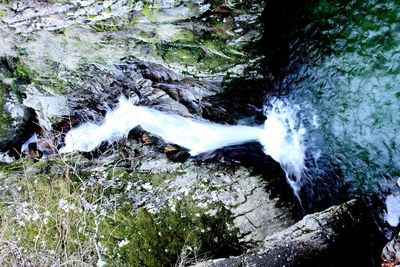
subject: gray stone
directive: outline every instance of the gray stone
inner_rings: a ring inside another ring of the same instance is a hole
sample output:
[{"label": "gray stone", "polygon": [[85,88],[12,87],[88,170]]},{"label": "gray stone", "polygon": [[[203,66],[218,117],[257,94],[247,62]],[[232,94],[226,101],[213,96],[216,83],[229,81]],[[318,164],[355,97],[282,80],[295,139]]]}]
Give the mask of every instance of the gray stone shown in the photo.
[{"label": "gray stone", "polygon": [[300,221],[288,228],[265,238],[262,248],[247,255],[225,259],[218,259],[197,264],[198,267],[222,267],[247,266],[327,266],[377,266],[380,256],[375,253],[380,245],[381,246],[383,239],[380,232],[375,224],[369,208],[362,200],[352,200],[340,206],[334,206],[324,211],[306,216]]},{"label": "gray stone", "polygon": [[[156,182],[139,180],[132,185],[132,191],[126,192],[135,207],[144,207],[155,213],[165,207],[174,208],[174,200],[189,196],[197,206],[204,208],[212,207],[217,203],[222,203],[225,208],[230,211],[233,219],[233,226],[239,230],[240,241],[251,246],[262,244],[265,237],[288,227],[294,223],[295,211],[294,206],[279,207],[279,199],[273,197],[265,190],[266,185],[260,176],[253,175],[245,167],[236,167],[226,170],[215,164],[203,164],[199,165],[193,162],[179,163],[171,163],[164,155],[146,147],[141,147],[146,157],[141,159],[137,171],[155,177],[164,177],[165,180]],[[206,213],[213,214],[216,210],[209,209]],[[143,190],[133,190],[138,187]]]},{"label": "gray stone", "polygon": [[35,110],[38,120],[41,126],[46,130],[52,130],[52,122],[57,121],[63,116],[69,116],[69,111],[68,107],[67,98],[62,96],[33,96],[29,95],[25,100],[24,98],[23,104],[27,107],[29,107]]}]

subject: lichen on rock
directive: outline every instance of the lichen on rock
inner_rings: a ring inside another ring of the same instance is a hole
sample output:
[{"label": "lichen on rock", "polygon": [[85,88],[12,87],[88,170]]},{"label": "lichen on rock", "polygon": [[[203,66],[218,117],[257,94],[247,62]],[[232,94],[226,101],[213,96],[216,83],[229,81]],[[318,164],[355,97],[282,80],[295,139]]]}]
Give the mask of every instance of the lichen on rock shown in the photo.
[{"label": "lichen on rock", "polygon": [[[0,166],[0,203],[3,237],[0,247],[6,254],[5,261],[15,264],[62,264],[69,261],[85,262],[94,264],[100,260],[111,266],[123,264],[131,266],[156,266],[174,264],[178,259],[178,255],[188,253],[187,257],[219,257],[237,254],[261,241],[265,235],[288,226],[293,220],[293,210],[278,208],[276,201],[265,191],[259,177],[250,175],[249,171],[242,167],[234,167],[229,170],[210,164],[169,162],[164,154],[156,151],[155,147],[133,140],[124,145],[114,145],[99,158],[89,160],[77,154],[63,156],[55,155],[39,160],[27,158]],[[259,204],[260,198],[268,204]]]}]

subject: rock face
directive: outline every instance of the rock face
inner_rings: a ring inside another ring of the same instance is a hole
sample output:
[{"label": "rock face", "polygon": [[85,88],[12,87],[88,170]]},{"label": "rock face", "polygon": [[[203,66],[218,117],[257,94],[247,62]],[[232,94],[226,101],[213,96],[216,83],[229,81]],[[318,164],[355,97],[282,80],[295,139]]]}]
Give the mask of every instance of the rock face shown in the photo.
[{"label": "rock face", "polygon": [[380,261],[376,251],[383,243],[383,238],[378,231],[368,207],[360,200],[352,200],[345,204],[332,207],[322,212],[305,216],[302,220],[285,230],[267,237],[264,242],[263,249],[254,254],[234,258],[217,260],[198,264],[197,266],[211,266],[215,267],[230,266],[338,266],[377,266]]},{"label": "rock face", "polygon": [[18,100],[17,96],[11,92],[8,91],[6,86],[1,89],[2,85],[0,83],[0,91],[3,95],[3,99],[0,99],[0,121],[1,125],[0,134],[0,151],[6,150],[9,146],[12,140],[19,138],[22,130],[26,125],[26,122],[30,119],[27,112],[26,107],[22,106]]},{"label": "rock face", "polygon": [[25,70],[17,67],[13,59],[1,58],[0,56],[0,122],[1,126],[0,133],[0,151],[7,149],[11,141],[21,137],[21,133],[29,120],[34,120],[33,114],[31,114],[26,106],[22,105],[21,100],[22,83],[26,83]]},{"label": "rock face", "polygon": [[[131,137],[120,144],[106,145],[95,152],[85,155],[93,160],[88,162],[72,154],[72,162],[62,156],[52,155],[49,160],[43,159],[26,170],[16,168],[14,173],[6,166],[0,171],[5,183],[0,189],[0,193],[5,199],[12,198],[15,205],[1,207],[14,212],[2,212],[6,219],[18,218],[22,228],[7,229],[7,238],[21,249],[27,249],[34,244],[23,241],[30,238],[31,232],[36,233],[35,242],[44,242],[39,252],[49,258],[47,262],[35,258],[29,261],[33,264],[61,263],[57,257],[50,260],[52,251],[57,250],[47,236],[41,234],[42,228],[47,233],[53,231],[36,222],[59,216],[57,207],[72,215],[94,213],[94,222],[90,217],[89,224],[99,224],[102,230],[94,235],[92,227],[87,229],[77,220],[72,222],[86,229],[83,234],[87,237],[86,241],[95,243],[98,248],[98,260],[118,264],[113,258],[117,255],[134,266],[158,266],[167,262],[172,264],[182,248],[189,247],[194,251],[221,256],[240,253],[244,247],[253,247],[263,242],[264,238],[293,224],[296,213],[293,203],[283,206],[270,184],[260,175],[252,174],[250,170],[236,165],[207,163],[201,161],[171,162],[168,158],[175,159],[183,154],[181,161],[186,161],[185,152],[138,130],[132,132]],[[92,121],[100,122],[105,113],[115,105],[119,96],[124,95],[142,105],[147,105],[165,112],[201,119],[204,112],[219,108],[208,104],[206,97],[219,93],[221,88],[218,82],[201,80],[182,76],[158,64],[144,62],[132,56],[114,64],[91,64],[76,71],[65,71],[58,76],[63,85],[62,92],[57,94],[45,92],[32,83],[18,85],[24,90],[23,105],[35,111],[41,130],[37,147],[46,147],[56,153],[57,141],[61,140],[57,133],[81,122]],[[62,182],[63,176],[70,177],[75,177],[71,182],[74,188],[88,193],[77,196],[75,192],[63,196],[58,204],[55,199],[42,211],[36,202],[42,197],[40,189],[35,189],[36,200],[26,206],[26,195],[18,191],[29,187],[36,179],[46,184],[49,178]],[[142,238],[145,244],[156,238],[161,239],[146,247],[137,247],[133,244]],[[156,231],[161,235],[141,237],[136,228],[143,228],[143,232]],[[133,226],[119,225],[118,216],[134,221]],[[283,172],[276,172],[280,175],[269,174],[270,179],[284,181]],[[73,260],[77,251],[72,247],[64,261]],[[95,195],[103,200],[96,205],[91,199]],[[24,263],[27,259],[23,256],[12,264]],[[21,185],[18,178],[25,175],[28,180]],[[9,246],[3,245],[2,249],[14,251]],[[122,232],[114,237],[113,231]],[[78,234],[75,229],[69,229],[74,234]],[[229,250],[224,252],[225,246],[230,246]],[[147,224],[142,220],[155,222]],[[103,191],[99,196],[98,187]],[[24,164],[23,160],[14,164]],[[214,157],[206,155],[203,159]],[[31,225],[24,231],[25,225]],[[164,239],[160,237],[172,234]],[[58,236],[59,232],[50,235]]]},{"label": "rock face", "polygon": [[[144,195],[134,197],[141,200],[136,205],[157,211],[166,205],[172,208],[174,199],[181,199],[189,195],[198,206],[205,208],[210,207],[219,202],[232,213],[233,225],[239,230],[240,240],[246,243],[261,243],[266,236],[283,229],[294,223],[294,206],[289,205],[285,207],[279,206],[279,199],[274,197],[269,193],[265,191],[266,183],[262,181],[262,177],[252,175],[245,168],[232,166],[227,169],[219,165],[213,164],[179,163],[173,163],[145,148],[143,152],[146,156],[139,168],[139,172],[151,174],[155,176],[160,175],[170,176],[174,179],[162,181],[161,185],[155,186],[149,183],[145,186],[148,191]],[[218,210],[208,210],[208,214],[215,214]]]},{"label": "rock face", "polygon": [[[19,124],[30,114],[31,109],[35,110],[40,127],[48,130],[64,118],[73,118],[72,124],[88,120],[99,120],[121,94],[137,99],[139,104],[152,106],[158,109],[186,116],[202,116],[203,112],[213,114],[220,113],[204,99],[220,91],[220,82],[228,73],[230,77],[242,75],[245,67],[254,65],[252,44],[262,37],[259,18],[263,9],[263,1],[234,2],[226,6],[224,1],[140,1],[117,0],[113,1],[14,1],[0,3],[0,47],[1,69],[9,59],[15,63],[0,75],[1,80],[13,87],[11,96],[0,87],[2,109],[1,116],[3,125],[11,125],[9,130],[18,129],[13,132],[3,134],[4,144],[16,139],[15,132],[23,132]],[[30,137],[27,132],[18,142]]]},{"label": "rock face", "polygon": [[[3,118],[2,137],[5,144],[17,137],[22,127],[29,118],[26,114],[28,109],[35,112],[37,122],[46,138],[50,138],[48,132],[52,130],[54,125],[66,123],[74,125],[81,122],[92,121],[100,122],[108,110],[114,108],[120,96],[126,96],[138,104],[149,106],[162,111],[189,117],[201,118],[204,109],[210,110],[219,108],[210,105],[204,98],[216,94],[222,90],[218,82],[196,80],[192,78],[186,78],[158,64],[144,62],[132,57],[124,59],[120,63],[105,65],[93,64],[74,72],[64,72],[59,82],[63,84],[62,92],[57,94],[42,90],[33,83],[20,84],[17,78],[13,78],[11,85],[4,85],[3,104]],[[20,96],[11,90],[12,86],[18,88]],[[32,133],[35,129],[28,129]]]},{"label": "rock face", "polygon": [[[281,201],[273,187],[277,180],[287,186],[281,169],[268,171],[269,180],[227,157],[240,154],[238,148],[232,148],[194,159],[187,156],[184,151],[137,129],[131,132],[129,138],[110,144],[105,144],[92,153],[57,155],[57,148],[62,142],[62,134],[79,123],[90,121],[101,122],[106,112],[113,108],[121,95],[128,97],[137,104],[148,106],[166,112],[199,119],[212,119],[212,114],[228,115],[218,104],[218,96],[223,90],[221,85],[224,76],[236,77],[243,74],[245,68],[255,63],[250,45],[261,37],[258,19],[262,11],[262,1],[229,2],[223,1],[13,1],[0,3],[0,95],[0,102],[7,120],[14,112],[22,122],[29,121],[36,127],[10,124],[10,133],[0,132],[0,141],[17,141],[16,150],[36,131],[39,140],[34,145],[25,145],[27,157],[11,163],[0,163],[0,207],[2,238],[0,242],[0,263],[8,265],[63,265],[73,262],[97,265],[161,266],[174,264],[178,256],[195,258],[197,252],[220,257],[239,254],[245,249],[263,243],[264,238],[293,224],[297,213],[294,203]],[[11,161],[6,155],[0,154],[0,162]],[[265,156],[259,149],[253,153],[264,160]],[[212,105],[208,100],[212,96],[215,101]]]},{"label": "rock face", "polygon": [[[69,1],[15,1],[8,4],[0,3],[0,29],[3,34],[1,54],[18,54],[20,48],[26,51],[24,62],[40,74],[51,70],[74,69],[89,63],[109,63],[114,62],[125,56],[134,55],[142,60],[159,62],[167,65],[176,71],[202,76],[223,77],[227,71],[232,75],[240,75],[246,66],[253,64],[250,49],[252,44],[261,38],[260,18],[264,3],[262,1],[230,2],[228,6],[224,1],[134,1],[129,0],[103,1],[78,1]],[[12,48],[17,43],[17,52]]]},{"label": "rock face", "polygon": [[[202,118],[203,108],[212,108],[205,99],[205,97],[216,94],[222,90],[219,83],[208,81],[201,81],[190,78],[186,78],[158,64],[144,62],[132,57],[123,60],[117,64],[109,65],[90,65],[83,69],[77,73],[65,73],[63,77],[67,85],[63,88],[70,92],[70,104],[69,108],[76,114],[92,114],[92,118],[88,117],[83,120],[96,119],[101,116],[113,106],[121,95],[123,95],[133,100],[139,105],[143,105],[150,106],[159,110],[189,117]],[[96,115],[96,112],[101,113]]]},{"label": "rock face", "polygon": [[[220,83],[216,82],[184,77],[158,64],[144,62],[133,57],[129,57],[115,64],[102,65],[98,64],[91,64],[77,71],[69,72],[65,71],[62,75],[59,82],[63,84],[62,92],[56,94],[42,91],[34,84],[19,84],[25,99],[17,101],[22,111],[28,108],[36,114],[35,122],[39,127],[27,129],[32,134],[35,130],[40,132],[40,139],[45,139],[53,153],[57,153],[57,148],[62,142],[60,134],[80,123],[91,121],[101,123],[106,113],[115,107],[120,97],[125,96],[138,105],[150,106],[161,111],[188,117],[202,118],[204,111],[208,112],[218,109],[217,105],[212,105],[205,99],[209,96],[214,95],[222,91]],[[21,143],[17,143],[13,145],[18,152]]]}]

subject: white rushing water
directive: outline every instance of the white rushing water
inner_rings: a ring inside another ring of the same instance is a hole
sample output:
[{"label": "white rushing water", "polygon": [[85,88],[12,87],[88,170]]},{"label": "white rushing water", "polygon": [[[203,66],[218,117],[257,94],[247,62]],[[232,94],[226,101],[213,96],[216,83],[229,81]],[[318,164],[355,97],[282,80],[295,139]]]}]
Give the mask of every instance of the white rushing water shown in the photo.
[{"label": "white rushing water", "polygon": [[391,226],[393,227],[397,227],[399,225],[400,221],[400,190],[399,192],[400,186],[400,177],[396,177],[397,179],[397,187],[393,188],[392,189],[392,193],[391,193],[385,197],[385,200],[386,210],[383,215],[384,220]]},{"label": "white rushing water", "polygon": [[264,152],[282,165],[287,173],[299,180],[303,171],[305,158],[304,136],[306,131],[296,121],[296,109],[281,101],[274,101],[271,108],[265,112],[267,117],[264,125],[259,127],[253,127],[238,125],[234,126],[218,124],[164,113],[151,108],[133,105],[127,98],[121,97],[117,108],[107,113],[103,124],[87,123],[83,124],[67,133],[65,139],[65,147],[60,149],[60,153],[76,151],[91,151],[105,141],[111,142],[128,135],[129,131],[137,126],[141,126],[143,130],[161,138],[166,142],[176,144],[189,150],[192,156],[231,145],[240,144],[252,141],[259,141],[263,146]]},{"label": "white rushing water", "polygon": [[395,193],[387,196],[385,201],[386,207],[386,211],[384,215],[384,218],[387,223],[393,227],[397,227],[399,225],[400,217],[400,195],[399,193],[395,194]]}]

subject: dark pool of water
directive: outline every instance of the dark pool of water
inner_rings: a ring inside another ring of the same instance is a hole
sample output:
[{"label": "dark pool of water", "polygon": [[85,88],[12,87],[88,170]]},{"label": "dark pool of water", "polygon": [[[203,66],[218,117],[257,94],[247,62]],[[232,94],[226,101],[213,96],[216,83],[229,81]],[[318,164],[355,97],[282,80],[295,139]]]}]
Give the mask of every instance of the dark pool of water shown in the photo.
[{"label": "dark pool of water", "polygon": [[315,204],[325,206],[336,203],[355,195],[373,192],[387,192],[397,190],[395,182],[400,174],[400,118],[399,114],[400,108],[400,2],[395,0],[381,1],[374,0],[362,1],[322,1],[271,1],[264,12],[265,32],[266,65],[275,76],[275,89],[277,94],[303,106],[305,124],[312,125],[311,121],[317,118],[318,128],[310,127],[309,168],[302,194],[306,198],[314,200],[308,206],[315,208]]}]

